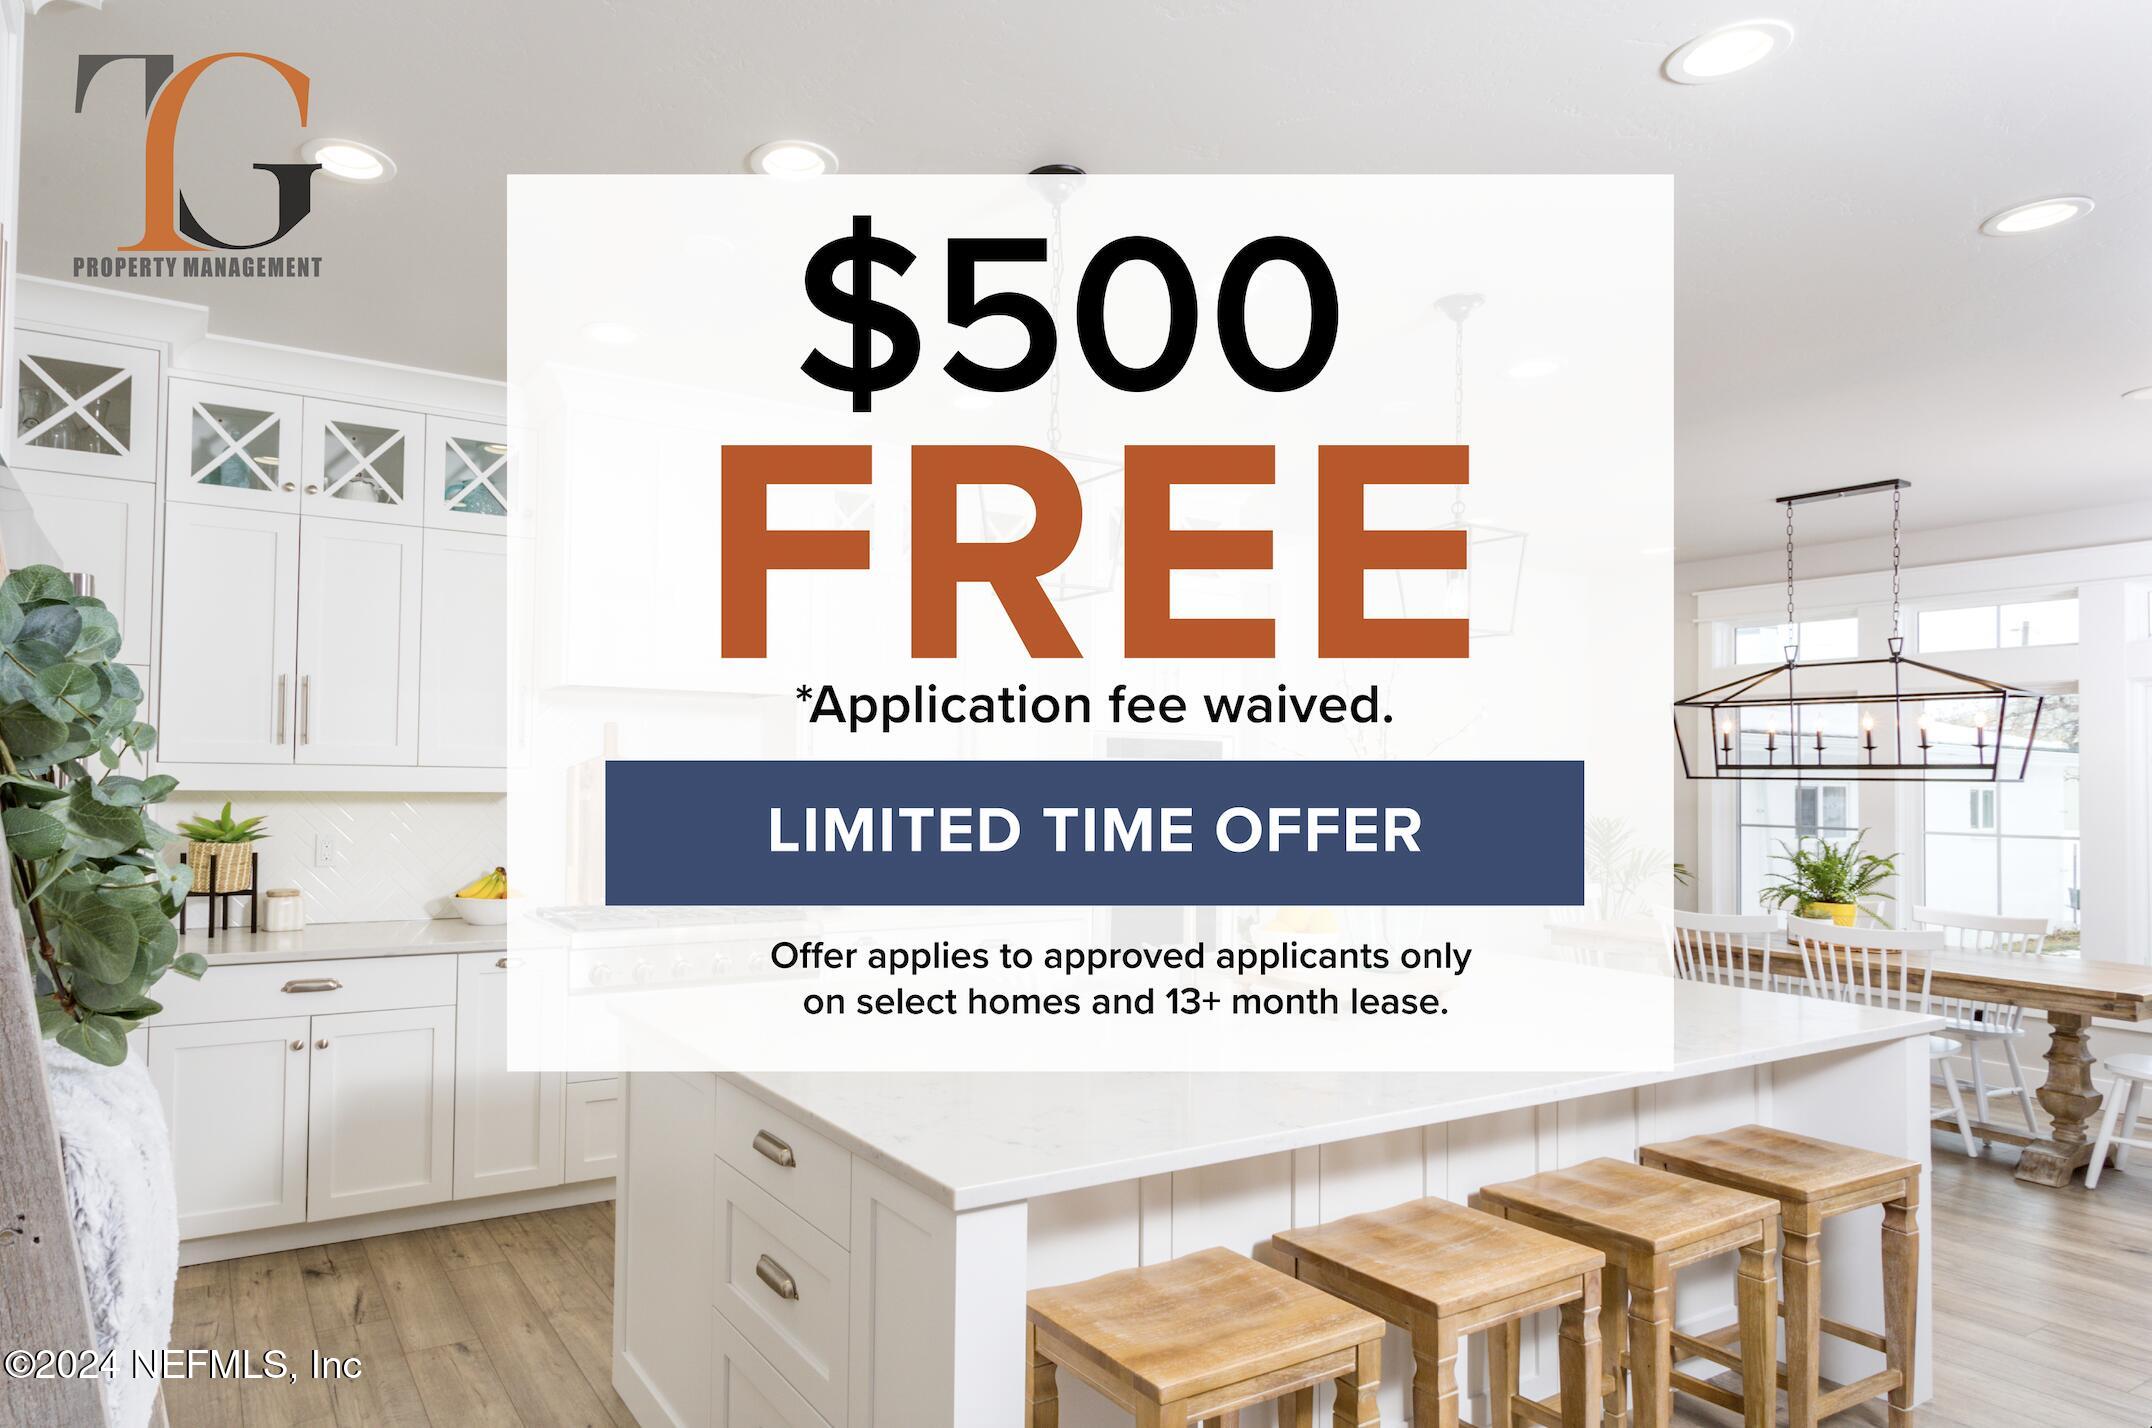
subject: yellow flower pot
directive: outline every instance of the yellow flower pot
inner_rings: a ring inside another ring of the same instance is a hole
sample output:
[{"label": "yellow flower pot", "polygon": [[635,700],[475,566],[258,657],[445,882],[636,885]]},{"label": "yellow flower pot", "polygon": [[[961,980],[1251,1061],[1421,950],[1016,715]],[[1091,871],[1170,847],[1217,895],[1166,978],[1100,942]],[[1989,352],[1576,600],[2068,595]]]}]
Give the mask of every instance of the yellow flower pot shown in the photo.
[{"label": "yellow flower pot", "polygon": [[1827,918],[1838,926],[1849,927],[1854,926],[1858,910],[1857,903],[1810,903],[1801,908],[1801,916],[1813,919]]}]

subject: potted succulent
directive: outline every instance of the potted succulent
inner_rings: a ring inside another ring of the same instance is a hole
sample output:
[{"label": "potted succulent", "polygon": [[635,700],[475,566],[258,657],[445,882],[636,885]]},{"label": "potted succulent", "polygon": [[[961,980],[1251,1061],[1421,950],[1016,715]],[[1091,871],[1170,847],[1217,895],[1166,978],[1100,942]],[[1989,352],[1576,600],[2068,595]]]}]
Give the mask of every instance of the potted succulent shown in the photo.
[{"label": "potted succulent", "polygon": [[247,845],[269,835],[259,830],[264,816],[234,820],[232,803],[227,800],[217,818],[198,817],[180,822],[177,827],[189,840],[187,863],[199,879],[213,879],[214,885],[205,880],[202,889],[219,893],[245,892],[251,889],[253,861]]},{"label": "potted succulent", "polygon": [[[1877,890],[1884,881],[1897,875],[1894,855],[1886,857],[1861,851],[1867,830],[1863,831],[1842,847],[1812,836],[1802,838],[1792,847],[1782,842],[1774,859],[1788,864],[1788,875],[1761,890],[1761,905],[1770,908],[1793,907],[1797,916],[1828,919],[1841,926],[1852,926],[1864,900],[1893,900],[1892,895]],[[1878,923],[1889,925],[1870,908]]]}]

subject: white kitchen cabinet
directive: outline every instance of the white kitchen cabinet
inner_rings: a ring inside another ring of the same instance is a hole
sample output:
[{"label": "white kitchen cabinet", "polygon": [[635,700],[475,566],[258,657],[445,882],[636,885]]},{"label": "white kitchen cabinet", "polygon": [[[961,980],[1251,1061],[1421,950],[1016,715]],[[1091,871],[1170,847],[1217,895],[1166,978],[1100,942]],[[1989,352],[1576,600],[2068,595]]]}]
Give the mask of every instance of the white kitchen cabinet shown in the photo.
[{"label": "white kitchen cabinet", "polygon": [[565,1088],[563,1147],[564,1180],[571,1182],[608,1178],[616,1174],[622,1141],[624,1101],[618,1076],[569,1083]]},{"label": "white kitchen cabinet", "polygon": [[246,764],[291,763],[293,754],[300,563],[300,521],[295,513],[167,503],[163,586],[165,598],[159,673],[160,762]]},{"label": "white kitchen cabinet", "polygon": [[714,1310],[715,1338],[713,1400],[716,1428],[827,1428],[827,1424],[740,1333]]},{"label": "white kitchen cabinet", "polygon": [[181,1235],[188,1238],[296,1223],[306,1218],[310,1047],[308,1017],[298,1016],[149,1028],[147,1063],[170,1129]]},{"label": "white kitchen cabinet", "polygon": [[134,479],[62,474],[17,467],[12,473],[22,499],[0,506],[0,535],[11,568],[45,563],[90,580],[87,592],[102,600],[120,622],[123,642],[117,658],[138,665],[150,660],[154,598],[154,485]]},{"label": "white kitchen cabinet", "polygon": [[309,397],[303,404],[305,442],[301,511],[305,515],[416,525],[422,522],[424,507],[423,447],[425,418],[419,413]]},{"label": "white kitchen cabinet", "polygon": [[557,1185],[563,1181],[563,1077],[561,1072],[510,1071],[506,1066],[511,993],[517,989],[504,956],[474,952],[458,958],[454,1196],[460,1199]]},{"label": "white kitchen cabinet", "polygon": [[153,483],[156,479],[158,356],[153,349],[18,328],[14,334],[16,424],[8,462],[18,471],[30,469]]},{"label": "white kitchen cabinet", "polygon": [[419,762],[431,766],[502,766],[506,758],[508,536],[459,530],[428,530],[424,537],[424,571],[419,718]]},{"label": "white kitchen cabinet", "polygon": [[168,385],[170,416],[167,432],[166,501],[222,505],[254,510],[296,513],[300,507],[302,399],[294,394],[176,377]]},{"label": "white kitchen cabinet", "polygon": [[497,424],[433,415],[426,422],[428,496],[426,522],[434,527],[498,533],[507,532],[511,518],[527,515],[514,504],[525,488],[511,483],[516,457],[506,428]]},{"label": "white kitchen cabinet", "polygon": [[452,1190],[456,1008],[438,1006],[418,1009],[355,1012],[313,1016],[306,1186],[307,1219],[316,1221],[447,1200]]},{"label": "white kitchen cabinet", "polygon": [[415,529],[369,522],[305,520],[301,526],[297,629],[296,761],[323,764],[415,764],[418,750],[419,645],[422,533]]}]

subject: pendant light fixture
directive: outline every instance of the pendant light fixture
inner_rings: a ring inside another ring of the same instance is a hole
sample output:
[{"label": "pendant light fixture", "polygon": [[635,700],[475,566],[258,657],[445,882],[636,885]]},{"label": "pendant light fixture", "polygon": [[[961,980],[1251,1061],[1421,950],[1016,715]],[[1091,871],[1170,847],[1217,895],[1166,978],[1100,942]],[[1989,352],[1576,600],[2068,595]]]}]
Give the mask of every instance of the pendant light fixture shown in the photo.
[{"label": "pendant light fixture", "polygon": [[[1448,526],[1437,529],[1462,530],[1466,537],[1467,569],[1450,575],[1446,587],[1457,592],[1444,601],[1443,615],[1469,617],[1469,635],[1474,639],[1509,636],[1514,632],[1526,538],[1523,532],[1465,520],[1465,486],[1456,487]],[[1465,446],[1466,353],[1465,321],[1485,303],[1480,293],[1454,293],[1438,298],[1434,306],[1453,324],[1453,443]],[[1418,616],[1429,612],[1411,609],[1407,600],[1404,572],[1393,573],[1401,611]]]},{"label": "pendant light fixture", "polygon": [[[1777,498],[1786,511],[1786,639],[1784,663],[1674,702],[1675,732],[1684,774],[1689,779],[1862,781],[1943,783],[2020,781],[2026,776],[2044,702],[2040,694],[1909,658],[1904,653],[1901,598],[1901,498],[1910,481],[1886,480]],[[1793,519],[1799,505],[1885,491],[1892,493],[1891,624],[1887,657],[1801,661],[1795,595]]]}]

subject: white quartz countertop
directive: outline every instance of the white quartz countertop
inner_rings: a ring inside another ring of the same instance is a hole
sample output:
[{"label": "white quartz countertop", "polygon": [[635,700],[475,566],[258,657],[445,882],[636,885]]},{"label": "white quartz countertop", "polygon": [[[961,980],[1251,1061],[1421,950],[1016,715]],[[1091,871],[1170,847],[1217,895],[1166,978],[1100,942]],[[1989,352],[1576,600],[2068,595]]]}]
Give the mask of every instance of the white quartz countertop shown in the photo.
[{"label": "white quartz countertop", "polygon": [[507,927],[477,927],[453,918],[446,919],[316,924],[289,933],[253,932],[242,929],[220,930],[214,938],[195,931],[183,938],[181,951],[203,953],[214,966],[269,962],[362,958],[506,950]]},{"label": "white quartz countertop", "polygon": [[[1648,974],[1598,970],[1590,977],[1650,982],[1631,993],[1673,1000],[1670,1043],[1650,1070],[1408,1074],[901,1074],[725,1073],[727,1078],[959,1211],[1121,1181],[1906,1038],[1941,1027],[1941,1019],[1782,995],[1701,985]],[[1576,987],[1579,995],[1606,995],[1616,984],[1598,990]]]}]

